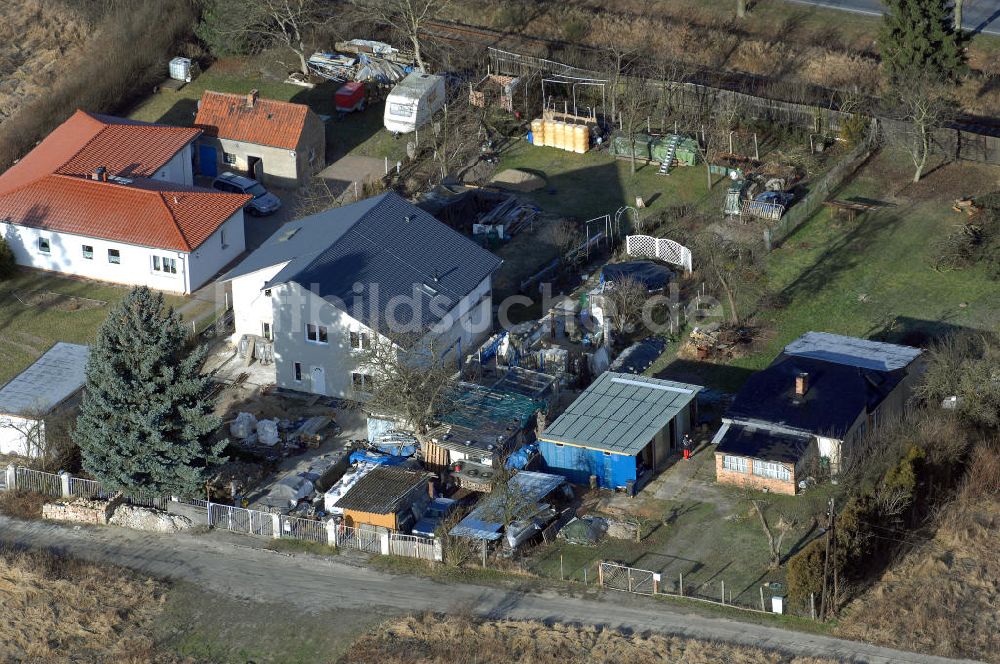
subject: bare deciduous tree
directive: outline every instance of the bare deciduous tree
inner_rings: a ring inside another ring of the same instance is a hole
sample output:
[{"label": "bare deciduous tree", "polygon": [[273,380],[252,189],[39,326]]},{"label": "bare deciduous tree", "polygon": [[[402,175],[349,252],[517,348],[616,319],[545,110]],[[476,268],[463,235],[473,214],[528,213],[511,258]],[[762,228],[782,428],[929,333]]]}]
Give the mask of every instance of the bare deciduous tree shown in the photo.
[{"label": "bare deciduous tree", "polygon": [[657,94],[644,72],[633,69],[627,77],[621,79],[617,93],[619,126],[621,132],[626,139],[630,148],[630,171],[633,176],[636,172],[636,146],[638,137],[647,126],[648,119],[655,109]]},{"label": "bare deciduous tree", "polygon": [[773,509],[772,501],[756,490],[748,483],[743,486],[742,501],[751,509],[758,520],[767,540],[770,560],[770,569],[777,569],[781,567],[782,557],[782,543],[787,534],[797,526],[797,522],[792,518],[780,513],[776,514],[776,520],[770,519],[768,515]]},{"label": "bare deciduous tree", "polygon": [[309,74],[306,36],[309,31],[333,19],[332,4],[327,0],[248,0],[237,7],[230,7],[229,10],[238,12],[236,19],[227,21],[228,26],[223,32],[228,33],[231,38],[246,42],[256,40],[276,43],[286,47],[296,55],[299,61],[299,69],[302,74]]},{"label": "bare deciduous tree", "polygon": [[450,0],[353,0],[356,4],[377,20],[390,26],[411,42],[416,63],[421,71],[427,71],[423,57],[421,40],[424,32],[425,23],[437,17],[450,4]]},{"label": "bare deciduous tree", "polygon": [[24,455],[34,460],[43,472],[63,467],[70,462],[75,453],[75,447],[69,437],[68,423],[72,421],[72,415],[61,413],[55,416],[47,414],[39,409],[30,409],[15,417],[0,417],[0,432],[5,430],[22,439]]},{"label": "bare deciduous tree", "polygon": [[367,340],[367,347],[361,349],[358,359],[358,368],[366,374],[363,392],[367,393],[366,404],[371,411],[395,415],[402,418],[419,434],[425,434],[447,410],[452,400],[456,373],[453,364],[442,359],[438,341],[413,334],[406,334],[387,336],[374,334]]},{"label": "bare deciduous tree", "polygon": [[300,188],[294,207],[293,218],[298,219],[325,211],[340,204],[338,196],[332,189],[328,180],[316,174],[312,176],[306,184]]},{"label": "bare deciduous tree", "polygon": [[753,287],[762,288],[765,284],[764,270],[761,265],[764,253],[762,249],[733,240],[724,238],[715,233],[707,232],[697,237],[693,251],[699,266],[699,271],[703,273],[710,288],[721,292],[728,304],[730,324],[739,325],[744,322],[745,315],[741,304],[749,298],[744,297],[745,291],[752,291]]},{"label": "bare deciduous tree", "polygon": [[896,86],[893,92],[894,116],[905,126],[897,135],[897,142],[911,157],[915,169],[912,181],[916,183],[920,181],[931,154],[940,147],[935,138],[935,132],[946,125],[953,115],[953,104],[948,100],[939,86],[923,77],[909,77],[905,84]]},{"label": "bare deciduous tree", "polygon": [[582,236],[579,227],[574,223],[568,220],[562,220],[549,226],[546,239],[558,252],[560,262],[566,264],[570,259],[569,254],[581,244],[582,240]]},{"label": "bare deciduous tree", "polygon": [[607,314],[611,321],[614,329],[619,333],[630,332],[642,321],[643,308],[648,299],[648,292],[645,286],[638,280],[631,276],[625,276],[615,280],[604,289],[603,298],[607,306]]}]

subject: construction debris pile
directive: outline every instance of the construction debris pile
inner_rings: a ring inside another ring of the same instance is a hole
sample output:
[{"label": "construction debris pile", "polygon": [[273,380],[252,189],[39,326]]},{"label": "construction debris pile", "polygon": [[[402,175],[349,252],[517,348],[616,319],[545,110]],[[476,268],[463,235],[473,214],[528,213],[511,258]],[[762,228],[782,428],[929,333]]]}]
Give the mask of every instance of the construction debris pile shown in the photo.
[{"label": "construction debris pile", "polygon": [[337,42],[335,46],[336,52],[315,52],[308,60],[309,69],[316,75],[329,80],[344,82],[353,80],[385,84],[391,84],[400,81],[412,70],[413,57],[411,53],[397,49],[388,44],[370,40],[355,39],[345,42]]},{"label": "construction debris pile", "polygon": [[722,328],[716,323],[703,327],[695,327],[692,331],[688,340],[682,350],[682,354],[692,354],[699,360],[718,358],[730,359],[739,355],[739,348],[744,347],[752,341],[752,336],[747,328]]},{"label": "construction debris pile", "polygon": [[462,233],[481,238],[495,238],[508,241],[512,236],[533,224],[540,212],[537,207],[523,202],[515,195],[473,188],[460,191],[456,194],[453,189],[439,188],[425,197],[420,206],[441,221]]},{"label": "construction debris pile", "polygon": [[194,524],[185,516],[171,514],[158,510],[130,505],[123,505],[117,507],[107,523],[132,529],[152,532],[167,533],[179,532],[191,529]]}]

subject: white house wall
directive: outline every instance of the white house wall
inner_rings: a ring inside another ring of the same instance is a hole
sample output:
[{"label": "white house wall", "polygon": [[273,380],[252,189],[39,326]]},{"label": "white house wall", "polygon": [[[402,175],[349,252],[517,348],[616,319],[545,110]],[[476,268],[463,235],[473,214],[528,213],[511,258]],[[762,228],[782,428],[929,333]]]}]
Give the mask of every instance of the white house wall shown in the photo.
[{"label": "white house wall", "polygon": [[193,144],[189,143],[183,148],[166,164],[152,176],[153,179],[193,186],[194,182],[193,175]]},{"label": "white house wall", "polygon": [[[94,238],[18,225],[6,222],[0,223],[0,232],[12,250],[18,264],[35,268],[119,284],[147,286],[162,291],[187,294],[198,288],[227,264],[240,255],[245,249],[243,213],[240,209],[214,234],[192,254]],[[176,274],[153,270],[153,256],[176,259]],[[49,240],[50,251],[47,255],[38,249],[41,237]],[[119,250],[120,262],[115,264],[109,261],[108,250]],[[83,246],[93,247],[93,258],[85,258]],[[227,246],[222,248],[221,235],[224,226]]]},{"label": "white house wall", "polygon": [[44,424],[38,421],[9,415],[0,415],[0,454],[10,454],[24,456],[29,456],[30,451],[25,433],[36,433],[44,435]]},{"label": "white house wall", "polygon": [[281,270],[288,263],[280,263],[276,265],[236,278],[232,280],[232,294],[234,314],[235,339],[237,340],[245,334],[262,335],[264,323],[270,324],[273,331],[274,315],[274,304],[277,300],[273,296],[269,297],[263,291],[263,286]]},{"label": "white house wall", "polygon": [[191,253],[190,264],[190,286],[192,291],[201,287],[212,279],[218,272],[238,258],[246,250],[245,237],[245,227],[244,210],[238,210],[225,222],[204,242]]},{"label": "white house wall", "polygon": [[[361,352],[350,347],[350,333],[354,331],[372,334],[371,330],[341,310],[330,304],[317,295],[292,282],[275,287],[272,291],[272,297],[277,299],[274,306],[274,348],[277,386],[285,388],[345,398],[358,398],[353,389],[352,373],[357,369]],[[324,344],[306,341],[306,323],[326,326],[328,330],[328,343]],[[322,369],[323,385],[313,384],[317,366]],[[297,361],[301,367],[301,380],[295,380],[294,366]]]},{"label": "white house wall", "polygon": [[[288,283],[272,288],[274,347],[277,383],[280,387],[346,398],[359,398],[353,388],[352,373],[357,370],[362,351],[350,347],[351,332],[362,332],[372,336],[375,332],[351,316],[295,283]],[[492,331],[491,282],[488,277],[452,310],[454,324],[435,336],[435,343],[447,361],[455,361],[460,339],[462,352],[466,353]],[[265,308],[260,300],[256,300],[248,293],[255,285],[258,290],[265,279],[263,271],[234,280],[234,306],[242,306],[251,313],[244,314],[237,309],[236,318],[248,333],[260,334],[260,324]],[[328,327],[328,344],[320,344],[306,340],[307,322]],[[315,367],[322,367],[323,385],[314,385]],[[294,366],[297,361],[301,366],[301,380],[295,380]],[[236,284],[253,276],[255,281]]]}]

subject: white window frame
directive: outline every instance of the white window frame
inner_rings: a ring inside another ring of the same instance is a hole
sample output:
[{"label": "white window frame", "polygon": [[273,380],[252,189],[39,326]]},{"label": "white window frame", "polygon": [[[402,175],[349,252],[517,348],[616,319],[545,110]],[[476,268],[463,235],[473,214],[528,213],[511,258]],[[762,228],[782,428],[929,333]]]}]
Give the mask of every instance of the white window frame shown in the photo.
[{"label": "white window frame", "polygon": [[349,344],[351,348],[356,350],[365,349],[370,349],[371,345],[371,337],[368,332],[357,330],[353,330],[349,332]]},{"label": "white window frame", "polygon": [[266,340],[273,341],[273,332],[272,328],[271,323],[266,321],[262,321],[262,337]]},{"label": "white window frame", "polygon": [[107,250],[108,262],[111,264],[121,265],[121,253],[119,249],[110,248]]},{"label": "white window frame", "polygon": [[293,362],[293,378],[294,382],[298,383],[302,383],[302,364],[299,362]]},{"label": "white window frame", "polygon": [[759,460],[754,460],[753,467],[753,473],[755,476],[782,481],[791,481],[791,473],[785,465],[777,462],[770,462]]},{"label": "white window frame", "polygon": [[405,103],[391,102],[389,106],[390,115],[395,117],[408,118],[414,117],[416,105],[412,103]]},{"label": "white window frame", "polygon": [[152,257],[152,267],[153,271],[165,274],[177,274],[177,259],[164,256],[154,255]]},{"label": "white window frame", "polygon": [[[362,372],[353,371],[355,372],[351,372],[352,388],[354,392],[367,393],[369,392],[371,382],[370,375]],[[360,387],[357,386],[360,381]]]},{"label": "white window frame", "polygon": [[94,247],[91,245],[82,245],[82,255],[85,260],[94,260]]},{"label": "white window frame", "polygon": [[223,162],[228,165],[235,165],[237,162],[237,155],[223,151]]},{"label": "white window frame", "polygon": [[[307,323],[305,329],[305,338],[307,342],[320,345],[328,345],[329,341],[329,330],[328,326],[315,323]],[[309,335],[311,331],[313,335]]]},{"label": "white window frame", "polygon": [[728,455],[723,455],[723,468],[726,470],[745,474],[748,473],[748,459],[744,457]]},{"label": "white window frame", "polygon": [[38,237],[37,242],[37,247],[39,252],[43,254],[51,255],[51,238],[47,237]]}]

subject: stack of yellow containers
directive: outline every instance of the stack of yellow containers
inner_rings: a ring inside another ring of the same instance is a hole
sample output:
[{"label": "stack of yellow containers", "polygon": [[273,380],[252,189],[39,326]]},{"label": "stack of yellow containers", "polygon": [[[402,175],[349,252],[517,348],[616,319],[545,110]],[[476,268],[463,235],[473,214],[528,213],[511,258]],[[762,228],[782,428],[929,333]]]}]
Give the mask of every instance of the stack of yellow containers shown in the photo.
[{"label": "stack of yellow containers", "polygon": [[589,151],[589,127],[585,124],[579,124],[543,119],[534,119],[531,123],[531,129],[534,145],[552,147],[581,154]]}]

